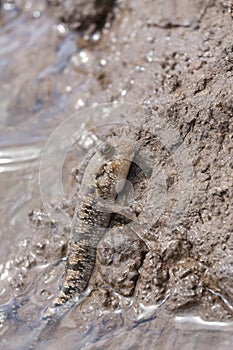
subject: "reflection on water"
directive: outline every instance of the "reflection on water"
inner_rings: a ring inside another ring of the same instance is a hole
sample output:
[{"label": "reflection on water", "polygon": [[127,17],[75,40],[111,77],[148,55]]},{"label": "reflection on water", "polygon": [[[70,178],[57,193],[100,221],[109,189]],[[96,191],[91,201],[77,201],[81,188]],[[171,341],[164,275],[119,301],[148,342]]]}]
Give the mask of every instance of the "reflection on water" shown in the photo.
[{"label": "reflection on water", "polygon": [[[46,249],[53,248],[53,243],[57,238],[55,233],[51,239],[47,238],[48,229],[42,227],[33,231],[28,218],[28,214],[32,209],[41,207],[41,200],[39,188],[39,165],[42,148],[49,135],[58,122],[63,118],[64,104],[66,100],[65,95],[60,89],[58,75],[66,65],[72,52],[77,50],[74,44],[74,36],[70,35],[64,40],[60,40],[57,34],[54,20],[45,14],[43,8],[45,1],[27,1],[24,8],[17,8],[13,2],[4,2],[0,22],[0,79],[1,83],[0,94],[0,191],[1,195],[0,214],[1,221],[0,270],[1,285],[0,290],[1,305],[0,310],[0,325],[1,345],[8,349],[15,348],[15,344],[24,344],[28,332],[27,323],[39,317],[41,308],[51,296],[51,291],[47,286],[52,280],[56,281],[62,272],[61,265],[56,268],[51,264]],[[53,258],[59,262],[60,255],[58,251]],[[36,16],[35,11],[40,7],[40,15]],[[56,248],[65,244],[60,240]],[[20,330],[15,339],[14,335],[16,330]],[[62,89],[68,84],[64,81]]]},{"label": "reflection on water", "polygon": [[32,146],[23,146],[7,148],[1,150],[0,153],[0,173],[3,172],[8,172],[17,171],[21,169],[25,169],[33,164],[37,161],[39,157],[41,152],[40,148]]}]

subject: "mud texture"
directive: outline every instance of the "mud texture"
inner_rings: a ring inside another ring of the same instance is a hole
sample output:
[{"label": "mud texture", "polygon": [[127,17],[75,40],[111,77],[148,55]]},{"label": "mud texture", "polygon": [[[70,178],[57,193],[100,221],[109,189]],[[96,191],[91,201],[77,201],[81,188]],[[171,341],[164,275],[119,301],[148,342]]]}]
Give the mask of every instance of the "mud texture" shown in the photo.
[{"label": "mud texture", "polygon": [[56,12],[59,20],[67,24],[72,29],[85,30],[89,29],[91,33],[92,32],[97,30],[101,30],[104,26],[108,17],[113,17],[113,8],[117,0],[93,0],[89,1],[81,0],[67,0],[63,1],[57,0],[47,0],[48,5],[56,8]]},{"label": "mud texture", "polygon": [[[126,138],[136,144],[151,173],[144,174],[136,164],[132,165],[128,178],[133,186],[133,196],[127,197],[127,202],[139,219],[146,208],[149,229],[143,231],[136,225],[131,229],[130,223],[123,217],[112,217],[111,230],[106,232],[98,246],[95,270],[89,283],[86,297],[69,311],[68,316],[58,325],[60,342],[71,328],[79,334],[92,334],[92,340],[79,346],[86,349],[106,348],[138,348],[137,337],[133,337],[139,323],[139,336],[143,338],[141,348],[150,348],[156,344],[149,338],[141,335],[163,334],[161,329],[166,329],[164,337],[158,344],[162,347],[172,332],[162,313],[171,316],[189,313],[200,316],[205,320],[228,321],[233,319],[233,248],[232,191],[233,105],[233,59],[231,2],[216,1],[162,0],[135,0],[124,2],[116,17],[109,16],[115,2],[81,1],[49,1],[48,14],[53,8],[54,16],[76,30],[77,39],[87,29],[102,31],[95,43],[87,41],[81,49],[71,53],[62,69],[58,71],[60,93],[67,84],[70,88],[66,95],[66,103],[63,108],[67,114],[94,103],[113,102],[128,102],[141,104],[145,109],[145,113],[125,116],[130,128],[113,130],[102,138],[121,137]],[[4,281],[4,292],[1,296],[3,304],[14,306],[12,314],[23,322],[36,319],[35,308],[43,310],[56,294],[62,279],[70,227],[61,227],[62,223],[50,222],[44,211],[35,209],[30,215],[27,234],[11,258],[10,272],[13,277],[9,283]],[[65,212],[72,218],[78,194],[77,184],[70,197],[57,205],[57,212]],[[160,215],[155,221],[158,200],[165,198]],[[73,173],[79,184],[83,169],[80,165]],[[41,98],[51,103],[54,94],[46,94]],[[157,179],[161,173],[163,182],[159,193]],[[116,332],[123,324],[127,331],[123,335]],[[207,336],[205,341],[213,344],[218,340]],[[98,331],[91,333],[92,325],[99,325]],[[39,270],[47,264],[46,271]],[[111,335],[106,337],[106,327]],[[57,77],[52,76],[53,85]],[[184,205],[176,210],[180,202]],[[145,309],[150,311],[145,317]],[[29,300],[32,294],[34,303]]]},{"label": "mud texture", "polygon": [[101,241],[98,247],[97,263],[101,279],[110,286],[118,293],[124,296],[132,296],[135,288],[135,283],[138,279],[138,272],[147,251],[146,247],[142,240],[140,240],[136,234],[126,226],[120,226],[109,231]]}]

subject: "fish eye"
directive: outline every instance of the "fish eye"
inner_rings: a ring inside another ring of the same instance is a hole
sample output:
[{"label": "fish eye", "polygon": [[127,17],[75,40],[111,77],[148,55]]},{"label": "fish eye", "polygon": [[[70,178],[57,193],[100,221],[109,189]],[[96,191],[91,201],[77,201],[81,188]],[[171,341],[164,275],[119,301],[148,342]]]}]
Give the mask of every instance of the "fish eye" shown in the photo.
[{"label": "fish eye", "polygon": [[110,150],[110,145],[106,143],[103,143],[101,146],[101,152],[104,154],[108,153]]},{"label": "fish eye", "polygon": [[97,146],[97,150],[102,156],[106,158],[106,157],[108,158],[112,156],[113,156],[113,155],[115,151],[114,147],[109,144],[110,143],[104,142],[100,142],[102,143]]}]

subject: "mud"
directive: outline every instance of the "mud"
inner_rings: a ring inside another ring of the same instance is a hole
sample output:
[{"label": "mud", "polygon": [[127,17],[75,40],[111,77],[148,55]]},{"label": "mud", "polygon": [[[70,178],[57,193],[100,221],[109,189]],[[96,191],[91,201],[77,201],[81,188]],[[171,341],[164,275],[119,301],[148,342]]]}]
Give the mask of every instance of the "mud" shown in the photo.
[{"label": "mud", "polygon": [[[130,102],[144,105],[145,113],[125,116],[130,127],[124,130],[112,130],[102,136],[107,138],[123,136],[137,144],[144,160],[152,172],[144,175],[136,164],[132,166],[128,179],[133,185],[133,196],[127,196],[128,204],[143,222],[143,208],[149,209],[146,223],[150,228],[144,231],[137,225],[131,229],[128,221],[121,217],[113,217],[112,224],[116,228],[107,232],[99,243],[95,269],[85,295],[59,320],[42,332],[37,343],[37,349],[66,346],[71,349],[78,343],[80,349],[117,348],[139,348],[187,349],[186,345],[192,349],[231,348],[232,333],[227,326],[233,317],[233,262],[232,177],[233,59],[231,2],[213,1],[169,1],[169,5],[163,1],[133,1],[119,3],[91,1],[87,4],[81,1],[54,1],[42,2],[44,7],[42,21],[49,15],[55,25],[56,21],[66,22],[71,32],[61,23],[63,30],[51,36],[51,52],[43,46],[43,40],[39,37],[36,50],[47,50],[49,57],[33,73],[33,77],[39,74],[42,66],[50,65],[50,70],[41,75],[38,84],[31,77],[27,99],[20,88],[14,90],[13,99],[8,106],[9,116],[8,125],[13,125],[13,115],[19,112],[18,124],[22,123],[24,111],[34,120],[42,119],[42,114],[57,104],[56,96],[62,103],[55,121],[65,120],[63,112],[68,115],[94,103],[113,102]],[[4,239],[4,245],[11,246],[11,256],[2,254],[2,273],[8,274],[8,278],[3,280],[1,295],[1,328],[3,343],[13,338],[16,333],[21,344],[28,333],[27,325],[37,320],[58,291],[64,270],[70,227],[56,221],[51,223],[45,211],[32,206],[28,221],[24,218],[24,229],[13,243]],[[72,219],[81,177],[84,170],[81,164],[73,172],[76,180],[69,183],[69,193],[62,203],[56,203],[57,213],[65,213]],[[155,221],[157,205],[164,195],[163,211]],[[98,36],[98,40],[79,40],[86,33]],[[159,193],[156,178],[163,173],[163,188]],[[64,46],[69,48],[69,53],[59,58],[59,49]],[[210,328],[211,321],[220,323],[216,333]],[[180,324],[188,314],[192,326]],[[54,127],[51,119],[46,124],[46,133]],[[226,324],[226,331],[219,336],[220,324]],[[32,108],[38,99],[42,102],[38,110]],[[28,14],[22,4],[20,17]],[[79,48],[66,44],[70,42],[83,45]],[[194,322],[200,316],[204,323]],[[198,342],[193,336],[198,332]],[[68,175],[72,171],[69,164]]]},{"label": "mud", "polygon": [[67,24],[72,29],[84,30],[84,31],[89,29],[90,32],[93,32],[97,30],[102,30],[108,18],[113,17],[113,9],[116,2],[115,0],[93,0],[89,1],[79,0],[74,1],[67,0],[63,1],[57,0],[47,0],[48,5],[56,8],[56,13],[59,20]]}]

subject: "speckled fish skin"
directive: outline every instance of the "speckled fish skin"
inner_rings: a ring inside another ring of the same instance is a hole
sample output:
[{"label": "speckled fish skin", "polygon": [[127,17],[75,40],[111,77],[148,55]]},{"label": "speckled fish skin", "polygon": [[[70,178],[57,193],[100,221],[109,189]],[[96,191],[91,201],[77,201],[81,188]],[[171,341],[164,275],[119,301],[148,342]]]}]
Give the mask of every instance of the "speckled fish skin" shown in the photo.
[{"label": "speckled fish skin", "polygon": [[123,189],[129,170],[132,161],[134,157],[134,148],[129,142],[122,140],[112,140],[107,143],[100,143],[98,147],[99,151],[94,154],[89,163],[85,171],[81,185],[80,196],[74,214],[70,240],[68,248],[68,253],[64,278],[62,286],[57,296],[50,307],[46,310],[45,317],[50,316],[56,307],[62,305],[74,296],[79,294],[86,288],[91,275],[94,268],[96,255],[96,247],[110,223],[111,216],[111,212],[105,210],[103,204],[100,208],[100,203],[104,204],[106,200],[106,207],[108,202],[114,202],[119,192]]},{"label": "speckled fish skin", "polygon": [[223,0],[222,3],[222,4],[227,10],[227,11],[232,18],[233,20],[233,0]]}]

